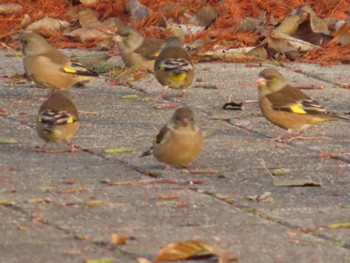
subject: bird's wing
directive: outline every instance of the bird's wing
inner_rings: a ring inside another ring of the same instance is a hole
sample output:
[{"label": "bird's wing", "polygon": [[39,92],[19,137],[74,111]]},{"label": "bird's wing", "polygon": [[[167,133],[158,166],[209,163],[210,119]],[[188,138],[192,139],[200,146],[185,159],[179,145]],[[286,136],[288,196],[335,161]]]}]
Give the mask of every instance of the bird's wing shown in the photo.
[{"label": "bird's wing", "polygon": [[154,60],[159,54],[161,49],[164,45],[164,41],[160,40],[161,39],[145,38],[141,46],[135,50],[135,53],[137,53],[141,55],[146,59],[149,60]]},{"label": "bird's wing", "polygon": [[154,143],[154,144],[158,144],[162,143],[162,142],[167,134],[172,131],[171,130],[168,126],[163,126],[163,127],[159,132],[155,138]]},{"label": "bird's wing", "polygon": [[167,71],[171,71],[178,70],[187,72],[193,69],[193,67],[191,63],[187,60],[183,58],[169,58],[160,62],[159,67],[161,69]]},{"label": "bird's wing", "polygon": [[47,111],[40,112],[38,116],[38,122],[43,123],[45,123],[57,125],[61,125],[74,123],[74,122],[78,120],[72,115],[65,111],[59,111],[45,110]]},{"label": "bird's wing", "polygon": [[325,114],[327,110],[316,101],[311,99],[306,95],[298,89],[294,88],[289,85],[287,85],[279,91],[266,96],[271,103],[274,110],[286,111],[301,114]]},{"label": "bird's wing", "polygon": [[48,53],[41,55],[47,58],[50,62],[58,67],[65,72],[68,73],[84,76],[98,76],[98,73],[95,72],[86,68],[81,64],[77,62],[73,61],[63,53],[60,51],[55,49],[51,49]]}]

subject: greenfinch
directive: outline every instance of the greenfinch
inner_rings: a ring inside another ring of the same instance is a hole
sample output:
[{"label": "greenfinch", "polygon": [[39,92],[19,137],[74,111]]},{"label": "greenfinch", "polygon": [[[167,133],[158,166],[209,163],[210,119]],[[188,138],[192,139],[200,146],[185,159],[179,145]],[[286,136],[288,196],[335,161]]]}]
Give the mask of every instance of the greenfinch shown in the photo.
[{"label": "greenfinch", "polygon": [[139,32],[131,27],[125,26],[119,29],[116,33],[116,36],[112,39],[117,45],[119,49],[122,58],[125,64],[130,67],[134,67],[134,65],[137,69],[144,70],[153,71],[155,58],[157,57],[161,49],[164,45],[164,41],[160,39],[150,38],[146,38],[142,36]]},{"label": "greenfinch", "polygon": [[203,145],[203,137],[202,132],[198,126],[195,123],[193,111],[187,107],[183,107],[177,109],[168,123],[160,131],[156,137],[153,145],[150,150],[145,152],[140,156],[147,156],[152,154],[159,161],[171,166],[174,165],[181,165],[186,166],[192,161],[200,155]]},{"label": "greenfinch", "polygon": [[[166,44],[155,61],[154,68],[154,74],[159,83],[165,87],[163,88],[181,89],[182,91],[181,95],[183,95],[187,87],[188,87],[192,84],[194,76],[194,66],[189,55],[184,49],[181,43],[179,38],[175,37],[171,37],[166,40]],[[159,95],[162,96],[162,93]]]},{"label": "greenfinch", "polygon": [[[63,143],[70,144],[73,138],[78,131],[79,127],[79,118],[77,110],[75,106],[72,101],[69,91],[65,90],[54,90],[49,96],[47,100],[40,107],[37,119],[36,128],[37,133],[41,139],[42,139],[46,142],[42,148],[45,152],[47,143]],[[75,150],[72,144],[71,151]]]},{"label": "greenfinch", "polygon": [[80,64],[72,62],[65,54],[49,45],[45,38],[38,34],[34,33],[23,33],[19,35],[19,39],[22,45],[23,61],[25,72],[28,78],[40,87],[63,90],[67,89],[76,84],[88,81],[93,76],[98,76],[97,73],[87,69]]},{"label": "greenfinch", "polygon": [[[340,119],[347,119],[339,116],[335,113],[328,111],[317,102],[306,95],[299,89],[295,88],[288,84],[282,74],[275,69],[269,68],[260,72],[257,82],[259,90],[259,105],[263,115],[272,123],[288,131],[288,133],[298,132],[300,134],[311,125],[314,124]],[[273,140],[283,141],[284,136],[280,135]],[[294,136],[289,139],[304,138],[300,136]]]}]

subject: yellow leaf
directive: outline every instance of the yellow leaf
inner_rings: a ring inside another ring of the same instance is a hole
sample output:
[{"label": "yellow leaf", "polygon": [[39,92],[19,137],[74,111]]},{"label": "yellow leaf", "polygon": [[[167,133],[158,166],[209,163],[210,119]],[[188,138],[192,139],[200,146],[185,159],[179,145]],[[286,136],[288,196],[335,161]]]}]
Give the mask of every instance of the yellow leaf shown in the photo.
[{"label": "yellow leaf", "polygon": [[116,148],[114,149],[106,149],[104,152],[107,154],[122,153],[126,153],[135,151],[134,150],[134,148]]},{"label": "yellow leaf", "polygon": [[104,202],[101,200],[89,200],[84,203],[84,204],[91,207],[94,206],[102,205]]},{"label": "yellow leaf", "polygon": [[342,223],[337,223],[331,224],[327,227],[332,229],[341,228],[350,228],[350,222],[344,222]]},{"label": "yellow leaf", "polygon": [[17,144],[18,142],[16,140],[12,139],[8,140],[0,140],[0,144]]},{"label": "yellow leaf", "polygon": [[139,96],[137,95],[126,95],[122,96],[122,99],[127,100],[132,100],[139,99]]}]

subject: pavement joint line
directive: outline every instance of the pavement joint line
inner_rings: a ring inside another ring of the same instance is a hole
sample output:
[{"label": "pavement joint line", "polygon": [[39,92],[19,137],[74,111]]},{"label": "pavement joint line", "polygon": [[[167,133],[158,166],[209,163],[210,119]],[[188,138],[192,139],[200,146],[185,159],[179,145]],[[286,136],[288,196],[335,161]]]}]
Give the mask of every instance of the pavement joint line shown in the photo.
[{"label": "pavement joint line", "polygon": [[[269,215],[254,208],[252,208],[248,206],[242,205],[238,205],[238,203],[235,207],[240,209],[241,210],[256,216],[264,219],[278,224],[286,227],[290,229],[297,230],[303,232],[303,229],[296,225],[273,217]],[[306,233],[316,237],[320,238],[333,244],[342,244],[341,246],[337,245],[335,246],[341,247],[346,249],[350,249],[350,244],[343,241],[338,240],[331,238],[325,234],[321,233],[316,230]]]},{"label": "pavement joint line", "polygon": [[[257,209],[244,205],[239,204],[232,198],[228,197],[224,197],[224,198],[213,192],[205,190],[204,191],[194,187],[189,188],[189,189],[205,195],[210,196],[216,199],[224,202],[246,213],[251,214],[262,219],[269,221],[288,228],[294,230],[298,231],[303,232],[303,230],[300,226],[275,218],[271,216],[266,213],[262,212]],[[314,230],[316,231],[311,231],[304,234],[311,235],[315,237],[320,238],[325,241],[329,242],[333,245],[346,249],[350,250],[350,243],[341,240],[337,240],[330,237],[325,234],[318,232],[320,231]]]},{"label": "pavement joint line", "polygon": [[[122,249],[116,245],[112,243],[105,241],[100,241],[92,239],[90,240],[85,240],[78,237],[80,236],[69,229],[64,228],[58,225],[52,223],[44,218],[40,216],[43,220],[37,221],[37,223],[59,230],[70,236],[70,238],[77,241],[88,242],[96,246],[107,249],[111,251],[117,251],[120,255],[124,255],[131,259],[135,260],[138,256],[141,256],[134,253],[132,253]],[[12,204],[8,204],[3,206],[6,207],[15,211],[22,213],[27,219],[30,223],[34,223],[30,219],[35,215],[29,212],[28,212],[20,206]]]},{"label": "pavement joint line", "polygon": [[329,80],[321,77],[316,74],[306,72],[301,69],[300,69],[293,67],[289,66],[289,64],[284,64],[280,63],[282,64],[278,65],[284,68],[292,71],[296,73],[301,74],[307,77],[308,77],[325,82],[329,84],[332,84],[340,87],[340,85]]}]

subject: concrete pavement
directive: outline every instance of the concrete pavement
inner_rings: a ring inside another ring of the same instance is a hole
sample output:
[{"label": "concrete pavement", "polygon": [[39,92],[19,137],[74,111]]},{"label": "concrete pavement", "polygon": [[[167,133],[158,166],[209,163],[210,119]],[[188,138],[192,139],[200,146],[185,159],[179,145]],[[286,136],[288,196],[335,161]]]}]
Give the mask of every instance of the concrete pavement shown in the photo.
[{"label": "concrete pavement", "polygon": [[[173,109],[154,109],[160,101],[143,101],[142,98],[158,96],[161,87],[152,75],[132,83],[130,87],[108,84],[103,77],[93,80],[84,87],[71,88],[81,119],[81,129],[73,141],[83,150],[77,153],[44,153],[35,151],[35,147],[43,144],[34,129],[36,115],[41,103],[37,98],[47,94],[47,90],[30,88],[29,84],[8,86],[0,78],[0,141],[17,140],[19,144],[0,144],[0,262],[82,262],[94,259],[98,262],[136,262],[135,257],[153,258],[161,247],[170,242],[192,239],[200,239],[238,255],[239,262],[305,262],[309,263],[350,262],[350,228],[330,228],[329,224],[350,223],[350,154],[350,123],[338,121],[316,125],[307,130],[306,136],[330,136],[329,140],[292,141],[289,145],[270,141],[267,137],[277,135],[283,131],[262,117],[256,102],[244,103],[242,111],[223,110],[222,106],[231,98],[236,102],[257,100],[257,89],[254,84],[259,72],[272,64],[249,66],[238,64],[205,63],[196,65],[196,81],[183,98],[171,97],[169,101],[192,107],[200,128],[213,135],[206,138],[203,152],[193,165],[197,169],[218,171],[213,174],[191,174],[186,170],[163,171],[164,166],[151,157],[138,158],[151,145],[153,137],[173,113]],[[331,111],[350,112],[350,90],[339,87],[334,83],[349,83],[349,64],[326,67],[310,64],[289,64],[280,70],[291,84],[311,84],[322,85],[324,89],[304,91]],[[16,57],[7,57],[1,52],[0,76],[23,72],[21,63]],[[307,180],[321,186],[282,187],[278,184],[293,180]],[[128,245],[117,247],[109,244],[112,232],[129,238]],[[118,154],[105,154],[103,150],[126,147],[134,151]],[[204,89],[197,86],[214,83],[218,89]],[[139,99],[122,99],[126,95],[137,95]],[[266,192],[270,193],[266,199],[255,201]],[[280,175],[272,177],[270,173],[278,172],[284,169]],[[195,262],[215,262],[214,258]]]}]

